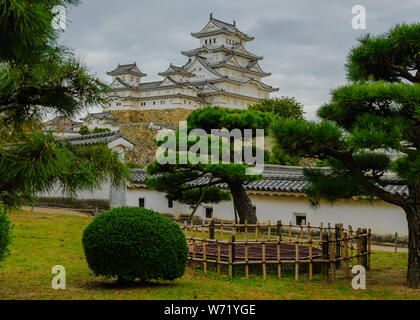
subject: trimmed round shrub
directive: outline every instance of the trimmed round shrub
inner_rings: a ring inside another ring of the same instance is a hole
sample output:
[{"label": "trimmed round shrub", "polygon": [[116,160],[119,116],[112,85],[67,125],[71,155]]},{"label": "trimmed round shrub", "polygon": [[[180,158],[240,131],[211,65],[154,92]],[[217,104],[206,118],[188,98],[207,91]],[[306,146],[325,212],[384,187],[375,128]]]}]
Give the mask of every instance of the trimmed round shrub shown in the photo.
[{"label": "trimmed round shrub", "polygon": [[121,281],[132,281],[138,278],[142,281],[157,280],[173,280],[180,277],[184,274],[188,255],[188,249],[185,237],[180,227],[176,223],[157,212],[143,208],[123,207],[108,211],[95,218],[84,231],[82,241],[87,262],[91,270],[97,275],[101,275],[111,278],[117,277]]},{"label": "trimmed round shrub", "polygon": [[8,247],[11,241],[12,236],[11,235],[12,225],[7,215],[6,211],[2,206],[1,202],[0,204],[0,262],[6,258],[9,253],[9,251]]}]

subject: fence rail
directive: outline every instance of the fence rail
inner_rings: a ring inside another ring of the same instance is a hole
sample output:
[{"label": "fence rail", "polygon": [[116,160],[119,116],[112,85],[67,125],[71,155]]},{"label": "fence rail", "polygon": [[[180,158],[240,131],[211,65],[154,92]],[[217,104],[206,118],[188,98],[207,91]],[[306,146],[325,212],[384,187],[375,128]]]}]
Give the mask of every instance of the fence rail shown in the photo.
[{"label": "fence rail", "polygon": [[[250,266],[256,266],[260,265],[263,278],[267,279],[267,267],[276,267],[278,279],[282,277],[284,266],[294,265],[294,272],[295,280],[299,279],[300,275],[307,273],[310,280],[312,280],[315,265],[324,279],[336,280],[336,270],[344,265],[345,276],[350,278],[350,269],[354,264],[363,265],[366,269],[370,269],[371,241],[371,229],[353,229],[351,225],[346,228],[340,223],[333,227],[329,224],[320,226],[285,224],[278,220],[275,225],[270,222],[254,224],[227,222],[204,221],[200,224],[186,223],[182,226],[189,248],[189,260],[195,263],[201,263],[205,274],[207,274],[209,264],[215,265],[218,274],[222,273],[222,266],[226,266],[228,276],[233,277],[235,268],[243,267],[246,279],[250,274]],[[306,272],[302,271],[300,266],[306,266]]]}]

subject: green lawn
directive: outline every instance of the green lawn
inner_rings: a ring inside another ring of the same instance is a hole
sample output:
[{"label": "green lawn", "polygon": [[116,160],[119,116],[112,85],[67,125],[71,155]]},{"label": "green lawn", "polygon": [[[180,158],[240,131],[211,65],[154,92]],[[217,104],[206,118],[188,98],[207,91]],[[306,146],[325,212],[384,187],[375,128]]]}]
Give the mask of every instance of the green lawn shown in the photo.
[{"label": "green lawn", "polygon": [[[356,291],[351,288],[350,280],[341,279],[333,283],[324,282],[318,278],[312,281],[303,278],[296,283],[291,277],[286,277],[280,281],[273,276],[265,281],[258,276],[247,280],[241,278],[229,279],[224,275],[219,276],[213,273],[206,276],[199,270],[195,271],[188,268],[184,277],[172,282],[159,282],[147,284],[136,283],[132,285],[123,287],[110,280],[93,276],[85,261],[81,242],[82,232],[92,218],[85,217],[25,212],[13,212],[11,217],[15,225],[13,242],[10,255],[0,268],[0,299],[214,299],[218,300],[229,299],[273,299],[277,300],[288,299],[420,299],[420,290],[407,289],[403,285],[405,273],[407,254],[401,253],[376,252],[372,257],[372,270],[367,275],[367,291]],[[67,270],[67,290],[53,290],[50,283],[54,275],[50,272],[55,265],[63,265]]]}]

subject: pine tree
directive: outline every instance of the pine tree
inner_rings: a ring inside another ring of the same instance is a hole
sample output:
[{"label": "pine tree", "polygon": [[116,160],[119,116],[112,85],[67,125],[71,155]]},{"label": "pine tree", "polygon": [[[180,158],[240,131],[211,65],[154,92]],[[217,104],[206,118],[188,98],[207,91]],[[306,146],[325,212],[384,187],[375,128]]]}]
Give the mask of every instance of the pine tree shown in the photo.
[{"label": "pine tree", "polygon": [[[385,34],[375,37],[367,36],[351,51],[347,65],[349,78],[357,82],[338,88],[332,92],[331,102],[321,107],[318,112],[321,122],[311,122],[303,120],[277,120],[271,128],[279,146],[296,155],[313,157],[327,162],[331,169],[328,173],[308,169],[304,172],[309,184],[306,192],[314,205],[318,205],[322,198],[330,202],[355,196],[368,196],[371,200],[379,199],[400,207],[405,211],[408,223],[409,237],[409,250],[407,280],[407,285],[412,288],[420,288],[420,92],[420,23],[411,25],[398,25]],[[390,186],[407,187],[408,196],[393,193],[389,190]],[[389,172],[394,172],[396,176],[391,176]]]},{"label": "pine tree", "polygon": [[[182,156],[179,147],[183,139],[178,132],[176,138],[177,142],[173,149],[177,151],[175,155],[176,161],[172,164],[160,164],[157,160],[147,168],[148,173],[154,176],[146,180],[146,184],[159,191],[167,193],[167,198],[188,204],[196,209],[200,203],[216,203],[230,199],[230,195],[220,187],[225,186],[230,192],[241,224],[246,220],[250,223],[257,223],[257,217],[253,206],[244,185],[262,178],[260,174],[248,175],[246,170],[251,167],[244,163],[232,163],[236,152],[244,153],[245,149],[235,150],[233,146],[234,141],[230,140],[224,145],[221,138],[215,140],[219,148],[218,163],[192,163],[189,158],[187,163],[182,164],[180,160]],[[207,149],[204,153],[204,157],[211,154],[211,131],[220,129],[233,130],[239,130],[243,138],[245,129],[266,129],[276,116],[272,114],[246,110],[231,110],[218,107],[207,107],[193,111],[187,120],[189,133],[195,129],[203,129],[208,136]],[[230,156],[230,162],[223,161],[222,156],[224,148],[229,148]],[[187,141],[189,151],[196,154],[193,147],[197,141]],[[254,144],[253,155],[257,150]]]},{"label": "pine tree", "polygon": [[125,165],[119,161],[118,154],[110,151],[104,146],[92,146],[88,147],[72,146],[65,142],[56,140],[52,136],[41,131],[39,125],[44,115],[51,113],[71,117],[87,106],[103,102],[109,88],[90,74],[86,66],[80,63],[69,50],[59,45],[58,40],[61,31],[53,28],[54,6],[70,7],[78,4],[78,0],[2,0],[0,4],[0,164],[0,200],[9,205],[16,205],[21,200],[28,200],[34,193],[49,190],[55,183],[71,193],[99,186],[100,182],[109,179],[118,184],[127,179],[129,172]]}]

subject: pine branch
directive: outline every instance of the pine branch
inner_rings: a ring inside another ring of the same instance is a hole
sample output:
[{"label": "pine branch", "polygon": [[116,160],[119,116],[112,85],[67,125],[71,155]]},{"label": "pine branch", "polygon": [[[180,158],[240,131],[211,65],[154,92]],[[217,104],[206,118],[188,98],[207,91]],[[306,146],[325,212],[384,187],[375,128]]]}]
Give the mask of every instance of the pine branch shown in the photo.
[{"label": "pine branch", "polygon": [[331,156],[341,161],[350,172],[360,183],[364,187],[368,190],[371,190],[376,195],[383,200],[398,206],[402,206],[406,205],[406,199],[403,197],[392,193],[385,190],[377,185],[372,183],[372,178],[368,178],[357,165],[354,161],[351,153],[335,150],[331,148],[325,148],[325,151]]}]

